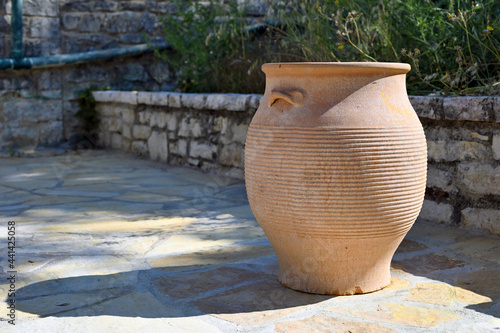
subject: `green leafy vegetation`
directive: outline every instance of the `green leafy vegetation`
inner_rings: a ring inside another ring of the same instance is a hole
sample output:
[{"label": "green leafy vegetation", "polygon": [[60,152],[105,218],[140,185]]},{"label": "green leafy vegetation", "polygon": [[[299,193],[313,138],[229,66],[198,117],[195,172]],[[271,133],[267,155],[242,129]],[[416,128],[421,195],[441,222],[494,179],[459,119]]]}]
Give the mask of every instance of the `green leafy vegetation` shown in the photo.
[{"label": "green leafy vegetation", "polygon": [[259,70],[261,63],[283,61],[382,61],[411,63],[412,69],[407,78],[408,93],[419,95],[435,94],[448,95],[494,95],[500,93],[500,3],[496,0],[473,1],[453,0],[449,1],[439,0],[296,0],[276,3],[271,14],[278,24],[269,27],[259,34],[245,28],[248,24],[245,11],[238,8],[236,3],[203,5],[192,1],[177,2],[179,15],[164,18],[164,29],[167,40],[172,44],[174,52],[157,54],[169,62],[177,72],[178,86],[183,92],[263,92],[264,76]]}]

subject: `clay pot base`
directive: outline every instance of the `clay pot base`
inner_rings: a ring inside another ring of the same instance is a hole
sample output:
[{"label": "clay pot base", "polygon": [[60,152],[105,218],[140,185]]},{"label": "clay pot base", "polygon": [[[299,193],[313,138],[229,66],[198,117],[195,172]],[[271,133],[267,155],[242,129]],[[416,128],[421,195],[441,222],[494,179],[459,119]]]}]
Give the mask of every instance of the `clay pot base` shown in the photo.
[{"label": "clay pot base", "polygon": [[[297,237],[283,231],[277,238],[272,237],[280,265],[279,278],[280,283],[292,289],[309,293],[329,295],[349,295],[367,293],[382,289],[390,284],[391,279],[390,272],[390,265],[392,257],[405,235],[395,237],[360,238],[354,242],[350,239],[323,239],[320,246],[310,238]],[[291,247],[282,247],[277,244],[284,244],[287,240],[293,242],[296,249],[291,251]],[[317,246],[312,246],[314,242]]]}]

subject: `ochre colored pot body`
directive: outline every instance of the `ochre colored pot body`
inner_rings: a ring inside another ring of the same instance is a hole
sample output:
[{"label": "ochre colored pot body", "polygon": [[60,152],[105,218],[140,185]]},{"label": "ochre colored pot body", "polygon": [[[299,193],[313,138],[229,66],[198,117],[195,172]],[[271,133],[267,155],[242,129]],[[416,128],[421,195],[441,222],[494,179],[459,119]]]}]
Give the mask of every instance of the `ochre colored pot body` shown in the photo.
[{"label": "ochre colored pot body", "polygon": [[390,282],[390,263],[395,251],[419,214],[425,191],[427,163],[426,142],[422,126],[408,99],[405,86],[405,76],[411,67],[407,64],[391,63],[283,63],[262,65],[266,76],[266,88],[263,100],[250,125],[247,135],[245,153],[245,175],[248,198],[254,214],[276,252],[279,262],[279,281],[290,288],[311,293],[344,295],[371,292],[387,286]]}]

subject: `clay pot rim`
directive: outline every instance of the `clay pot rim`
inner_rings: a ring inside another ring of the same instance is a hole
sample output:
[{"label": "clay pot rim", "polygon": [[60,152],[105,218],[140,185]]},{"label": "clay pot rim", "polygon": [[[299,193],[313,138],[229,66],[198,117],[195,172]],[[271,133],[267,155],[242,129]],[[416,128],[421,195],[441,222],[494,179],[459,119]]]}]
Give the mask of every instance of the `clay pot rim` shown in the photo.
[{"label": "clay pot rim", "polygon": [[276,73],[283,74],[312,74],[341,73],[346,73],[353,74],[358,72],[366,74],[371,73],[389,74],[393,75],[398,74],[405,74],[409,72],[411,68],[410,64],[404,63],[378,62],[284,62],[280,63],[267,63],[262,65],[262,70],[267,74],[272,74]]}]

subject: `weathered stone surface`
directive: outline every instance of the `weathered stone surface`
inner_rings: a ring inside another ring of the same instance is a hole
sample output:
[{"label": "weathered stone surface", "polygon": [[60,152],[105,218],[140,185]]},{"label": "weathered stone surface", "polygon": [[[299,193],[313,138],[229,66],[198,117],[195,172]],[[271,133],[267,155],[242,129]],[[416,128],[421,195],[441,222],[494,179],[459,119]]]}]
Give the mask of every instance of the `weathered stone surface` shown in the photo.
[{"label": "weathered stone surface", "polygon": [[120,150],[127,152],[129,152],[131,150],[131,146],[132,140],[123,136],[121,138],[121,145]]},{"label": "weathered stone surface", "polygon": [[260,105],[262,101],[263,97],[264,96],[260,95],[255,94],[250,96],[249,104],[249,108],[254,109],[256,110]]},{"label": "weathered stone surface", "polygon": [[419,251],[424,250],[428,248],[427,246],[418,242],[407,239],[403,239],[402,243],[399,246],[396,252],[397,253],[406,253]]},{"label": "weathered stone surface", "polygon": [[155,160],[159,160],[165,162],[168,160],[168,143],[167,136],[165,132],[161,132],[161,133],[154,131],[148,140],[148,148],[151,159]]},{"label": "weathered stone surface", "polygon": [[122,103],[136,105],[137,103],[137,92],[135,91],[130,92],[122,91],[93,91],[93,95],[96,101],[101,102],[109,102]]},{"label": "weathered stone surface", "polygon": [[175,142],[170,142],[169,146],[169,150],[171,154],[173,154],[183,156],[187,156],[187,149],[188,145],[187,141],[183,139],[180,139]]},{"label": "weathered stone surface", "polygon": [[498,123],[500,123],[500,97],[496,96],[498,97],[494,98],[493,105],[493,112],[495,116],[495,121]]},{"label": "weathered stone surface", "polygon": [[140,156],[144,156],[148,154],[148,148],[146,142],[142,141],[133,141],[131,145],[131,152],[135,154]]},{"label": "weathered stone surface", "polygon": [[499,160],[500,160],[500,134],[497,134],[493,136],[492,141],[492,147],[493,155],[494,159]]},{"label": "weathered stone surface", "polygon": [[427,172],[427,180],[426,187],[436,189],[447,192],[455,192],[456,188],[453,181],[453,174],[449,171],[441,169],[433,165],[428,165]]},{"label": "weathered stone surface", "polygon": [[148,139],[151,134],[151,129],[149,126],[143,125],[134,125],[132,129],[132,133],[134,138],[137,139]]},{"label": "weathered stone surface", "polygon": [[248,124],[236,124],[231,127],[232,137],[233,141],[241,144],[245,144],[247,131],[248,131]]},{"label": "weathered stone surface", "polygon": [[182,97],[181,102],[183,107],[187,108],[198,109],[205,109],[207,96],[206,94],[183,94]]},{"label": "weathered stone surface", "polygon": [[121,109],[121,113],[124,124],[125,123],[132,125],[135,121],[135,110],[129,107],[124,107],[122,108]]},{"label": "weathered stone surface", "polygon": [[34,17],[29,21],[31,21],[29,30],[28,35],[29,37],[38,38],[45,38],[49,39],[54,38],[59,38],[60,34],[59,26],[60,28],[60,22],[59,18],[39,17]]},{"label": "weathered stone surface", "polygon": [[449,285],[441,283],[419,283],[413,288],[412,288],[408,294],[404,299],[409,301],[427,303],[450,306],[455,297],[455,292],[454,288]]},{"label": "weathered stone surface", "polygon": [[221,153],[219,159],[219,163],[223,165],[236,167],[243,168],[244,160],[244,155],[243,148],[238,145],[233,144],[231,145],[226,145],[222,148]]},{"label": "weathered stone surface", "polygon": [[166,118],[167,126],[166,124],[168,130],[174,132],[177,128],[177,123],[178,125],[177,119],[175,115],[171,113],[167,113],[165,116]]},{"label": "weathered stone surface", "polygon": [[58,4],[59,6],[58,0],[47,0],[41,1],[29,0],[23,2],[23,14],[31,16],[44,16],[53,17],[58,16],[59,12]]},{"label": "weathered stone surface", "polygon": [[77,29],[82,32],[97,32],[100,30],[101,26],[101,17],[97,15],[91,14],[87,14],[89,15],[82,15],[80,20],[77,26]]},{"label": "weathered stone surface", "polygon": [[452,224],[452,216],[454,209],[451,204],[441,203],[437,203],[433,201],[425,199],[421,211],[419,215],[419,218],[438,223]]},{"label": "weathered stone surface", "polygon": [[418,116],[420,117],[432,119],[441,119],[440,111],[443,106],[443,99],[441,98],[430,97],[418,96],[409,96],[409,100]]},{"label": "weathered stone surface", "polygon": [[315,316],[300,320],[276,322],[274,331],[277,333],[295,333],[310,332],[319,333],[342,332],[349,332],[353,333],[370,332],[396,333],[397,331],[376,323],[357,321],[320,316]]},{"label": "weathered stone surface", "polygon": [[457,168],[458,174],[458,183],[461,190],[477,196],[493,194],[494,195],[500,195],[500,166],[496,166],[488,164],[483,164],[476,162],[464,163],[459,164]]},{"label": "weathered stone surface", "polygon": [[490,104],[493,102],[487,97],[451,97],[443,99],[443,113],[444,119],[451,120],[487,121],[491,121],[489,114]]},{"label": "weathered stone surface", "polygon": [[169,119],[169,118],[166,113],[162,112],[152,112],[152,113],[149,124],[152,127],[157,127],[161,129],[165,128]]},{"label": "weathered stone surface", "polygon": [[168,96],[168,105],[171,107],[175,108],[179,108],[182,106],[182,102],[181,99],[183,94],[179,93],[169,93]]},{"label": "weathered stone surface", "polygon": [[121,130],[122,128],[122,120],[119,118],[114,118],[108,117],[110,118],[105,118],[101,120],[101,124],[102,128],[108,131],[113,132],[117,132]]},{"label": "weathered stone surface", "polygon": [[113,133],[111,136],[111,147],[114,149],[120,149],[122,146],[122,137],[121,135],[117,133]]},{"label": "weathered stone surface", "polygon": [[139,32],[143,30],[141,19],[141,15],[139,13],[127,12],[123,12],[121,13],[117,13],[107,14],[104,19],[103,29],[108,32],[113,33]]},{"label": "weathered stone surface", "polygon": [[218,110],[242,111],[246,111],[248,103],[249,97],[248,95],[234,94],[208,94],[206,100],[205,109]]},{"label": "weathered stone surface", "polygon": [[435,162],[440,162],[444,161],[449,162],[455,161],[484,160],[488,158],[488,151],[485,145],[477,142],[449,140],[447,141],[441,140],[439,141],[427,141],[428,155],[429,160]]},{"label": "weathered stone surface", "polygon": [[128,139],[132,139],[132,133],[131,128],[128,124],[124,123],[122,125],[122,135],[123,137]]},{"label": "weathered stone surface", "polygon": [[465,265],[464,261],[451,259],[443,255],[439,254],[431,253],[432,254],[421,255],[412,257],[412,258],[399,261],[394,259],[394,263],[401,267],[404,271],[409,273],[418,275],[425,274],[438,270],[445,270],[457,267],[461,267]]},{"label": "weathered stone surface", "polygon": [[46,123],[41,123],[39,129],[39,144],[48,144],[53,145],[61,142],[63,138],[63,121],[53,121]]},{"label": "weathered stone surface", "polygon": [[196,141],[191,141],[190,146],[190,156],[196,158],[202,158],[210,160],[214,159],[217,154],[217,148],[216,146],[205,143],[200,143]]},{"label": "weathered stone surface", "polygon": [[148,124],[150,121],[152,114],[150,111],[143,111],[138,113],[139,118],[139,122],[142,124]]},{"label": "weathered stone surface", "polygon": [[491,233],[496,235],[500,235],[500,210],[490,209],[473,208],[469,207],[461,211],[462,221],[463,225],[469,228],[481,229],[482,230],[487,230]]},{"label": "weathered stone surface", "polygon": [[70,13],[63,13],[61,17],[62,28],[65,30],[75,30],[78,26],[80,22],[81,19],[81,15]]}]

